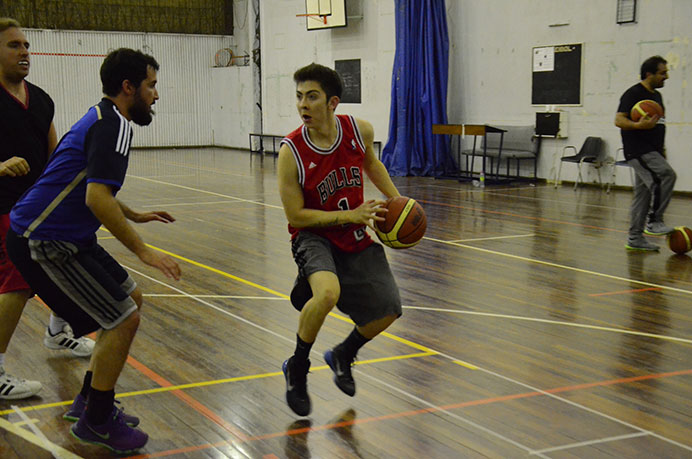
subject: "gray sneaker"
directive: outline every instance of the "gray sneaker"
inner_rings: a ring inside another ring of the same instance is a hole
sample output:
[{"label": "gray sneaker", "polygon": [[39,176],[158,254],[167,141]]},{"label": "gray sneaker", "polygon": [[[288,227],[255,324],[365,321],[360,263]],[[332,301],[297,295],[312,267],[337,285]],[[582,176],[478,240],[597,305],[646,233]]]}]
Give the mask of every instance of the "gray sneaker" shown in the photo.
[{"label": "gray sneaker", "polygon": [[674,231],[674,228],[670,227],[666,225],[661,221],[655,221],[653,222],[649,222],[646,226],[644,232],[645,234],[658,236],[662,235],[666,235]]},{"label": "gray sneaker", "polygon": [[628,240],[624,247],[628,250],[637,251],[659,251],[660,247],[648,241],[643,237],[640,239],[632,240]]}]

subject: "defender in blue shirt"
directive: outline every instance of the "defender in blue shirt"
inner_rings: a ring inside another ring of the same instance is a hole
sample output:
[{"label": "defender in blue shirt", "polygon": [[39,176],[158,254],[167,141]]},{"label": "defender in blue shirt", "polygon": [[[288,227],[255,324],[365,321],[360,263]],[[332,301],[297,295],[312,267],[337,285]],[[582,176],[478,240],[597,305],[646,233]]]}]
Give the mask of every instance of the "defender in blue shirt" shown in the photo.
[{"label": "defender in blue shirt", "polygon": [[167,213],[162,211],[139,213],[130,209],[114,197],[125,179],[132,136],[130,121],[147,126],[152,120],[152,106],[158,98],[156,72],[159,67],[154,58],[134,50],[122,48],[111,52],[103,62],[100,72],[105,98],[76,123],[63,138],[37,182],[20,198],[10,215],[11,225],[7,240],[8,253],[30,287],[59,315],[69,322],[76,337],[101,329],[81,390],[64,418],[77,423],[71,429],[73,435],[83,441],[102,445],[118,453],[128,453],[145,446],[148,435],[135,428],[140,419],[125,414],[114,405],[114,387],[126,360],[139,323],[142,293],[128,273],[97,243],[96,232],[101,224],[145,263],[157,268],[170,278],[180,278],[180,268],[172,258],[146,246],[128,221],[143,222],[152,221],[171,222],[175,220]]}]

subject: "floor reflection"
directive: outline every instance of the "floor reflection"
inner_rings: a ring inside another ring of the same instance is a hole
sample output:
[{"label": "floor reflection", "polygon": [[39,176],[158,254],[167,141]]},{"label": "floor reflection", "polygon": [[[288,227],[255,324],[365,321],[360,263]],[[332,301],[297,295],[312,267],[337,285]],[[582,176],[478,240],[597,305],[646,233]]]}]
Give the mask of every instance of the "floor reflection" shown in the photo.
[{"label": "floor reflection", "polygon": [[328,431],[330,435],[339,437],[345,444],[355,455],[357,457],[361,458],[365,457],[361,453],[359,443],[353,432],[354,422],[356,417],[356,413],[354,409],[349,409],[343,413],[334,420],[329,423],[336,426]]},{"label": "floor reflection", "polygon": [[[663,348],[666,342],[658,337],[629,334],[623,334],[618,356],[620,364],[616,373],[620,377],[626,378],[657,373],[661,371],[660,362],[664,352]],[[630,322],[627,328],[633,331],[655,335],[667,335],[670,331],[670,319],[667,294],[663,291],[659,290],[650,290],[630,294],[631,301]],[[650,254],[644,253],[629,253],[627,257],[630,278],[637,279],[656,284],[663,284],[659,274],[647,274],[644,265]],[[643,384],[627,384],[621,385],[620,389],[638,397],[640,400],[653,401],[655,390],[659,385],[659,381],[655,379]],[[643,287],[640,283],[632,283],[631,286],[634,291]]]},{"label": "floor reflection", "polygon": [[287,458],[291,459],[312,458],[308,444],[308,435],[311,430],[312,421],[308,419],[301,419],[295,421],[288,426],[286,430],[286,439],[284,447],[284,451]]}]

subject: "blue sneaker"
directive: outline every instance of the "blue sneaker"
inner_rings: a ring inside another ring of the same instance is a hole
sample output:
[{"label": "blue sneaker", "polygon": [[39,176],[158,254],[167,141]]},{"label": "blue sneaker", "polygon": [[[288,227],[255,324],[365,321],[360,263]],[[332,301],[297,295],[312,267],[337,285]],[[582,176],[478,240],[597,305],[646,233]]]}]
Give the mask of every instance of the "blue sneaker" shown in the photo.
[{"label": "blue sneaker", "polygon": [[[63,415],[63,419],[72,422],[77,422],[86,409],[86,398],[79,393],[76,397],[67,412]],[[125,414],[123,410],[116,407],[116,408],[120,413],[126,424],[130,427],[135,427],[139,425],[140,421],[138,417]],[[121,403],[117,400],[115,400],[116,405]]]},{"label": "blue sneaker", "polygon": [[132,428],[126,424],[121,411],[114,407],[106,423],[99,425],[93,425],[88,422],[85,412],[74,425],[70,429],[71,434],[80,441],[97,445],[102,446],[118,454],[127,454],[135,452],[144,446],[148,440],[148,435],[142,431]]}]

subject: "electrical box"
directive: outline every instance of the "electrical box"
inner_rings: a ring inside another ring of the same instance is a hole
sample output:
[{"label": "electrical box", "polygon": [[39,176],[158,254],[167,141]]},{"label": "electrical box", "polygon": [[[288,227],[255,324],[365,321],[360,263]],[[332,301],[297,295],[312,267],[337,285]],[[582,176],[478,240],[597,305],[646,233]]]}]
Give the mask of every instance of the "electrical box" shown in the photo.
[{"label": "electrical box", "polygon": [[562,138],[568,138],[568,122],[567,112],[555,111],[550,112],[536,112],[535,129],[535,134],[545,137]]}]

